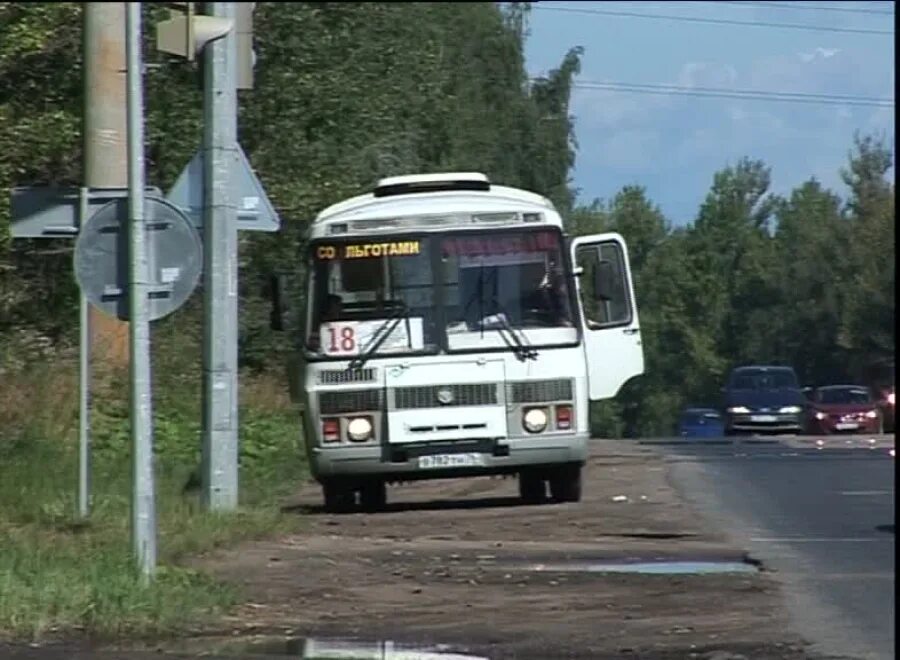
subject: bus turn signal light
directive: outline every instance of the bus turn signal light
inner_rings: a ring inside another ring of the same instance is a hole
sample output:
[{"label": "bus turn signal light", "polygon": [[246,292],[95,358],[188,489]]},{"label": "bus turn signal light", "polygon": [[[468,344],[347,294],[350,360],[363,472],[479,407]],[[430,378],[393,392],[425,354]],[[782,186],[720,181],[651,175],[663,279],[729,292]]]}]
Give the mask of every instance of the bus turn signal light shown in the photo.
[{"label": "bus turn signal light", "polygon": [[336,419],[324,419],[322,422],[322,435],[324,443],[330,443],[339,442],[340,438],[340,434],[339,421]]},{"label": "bus turn signal light", "polygon": [[570,430],[572,426],[572,406],[556,406],[556,426],[558,430]]}]

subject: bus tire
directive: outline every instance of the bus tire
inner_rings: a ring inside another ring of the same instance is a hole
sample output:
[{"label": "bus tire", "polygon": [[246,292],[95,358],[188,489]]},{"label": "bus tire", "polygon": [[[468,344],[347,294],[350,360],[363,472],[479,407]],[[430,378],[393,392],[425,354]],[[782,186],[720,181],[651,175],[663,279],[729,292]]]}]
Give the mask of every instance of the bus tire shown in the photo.
[{"label": "bus tire", "polygon": [[544,501],[546,492],[546,485],[543,476],[537,471],[526,470],[519,473],[519,488],[520,496],[524,503],[529,504],[539,504]]},{"label": "bus tire", "polygon": [[383,510],[386,506],[387,500],[386,485],[384,481],[380,479],[371,479],[363,483],[360,488],[360,503],[364,511],[369,512],[374,512]]},{"label": "bus tire", "polygon": [[549,481],[550,488],[552,499],[556,502],[579,502],[582,495],[582,467],[579,465],[565,465],[553,471]]},{"label": "bus tire", "polygon": [[355,503],[355,492],[344,485],[337,482],[327,481],[322,484],[324,504],[325,511],[331,513],[343,513],[351,511],[354,507]]}]

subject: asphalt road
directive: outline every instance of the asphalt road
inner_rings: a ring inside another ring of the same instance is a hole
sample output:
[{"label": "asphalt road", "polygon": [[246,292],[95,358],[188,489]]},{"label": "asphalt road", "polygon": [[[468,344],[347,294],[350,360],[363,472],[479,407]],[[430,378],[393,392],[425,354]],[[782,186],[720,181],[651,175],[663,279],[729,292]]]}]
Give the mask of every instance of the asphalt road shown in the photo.
[{"label": "asphalt road", "polygon": [[894,460],[884,445],[876,449],[840,447],[819,450],[804,448],[797,441],[735,442],[729,440],[655,444],[672,462],[671,479],[693,505],[717,522],[768,569],[777,571],[783,583],[794,626],[821,653],[848,658],[894,659]]}]

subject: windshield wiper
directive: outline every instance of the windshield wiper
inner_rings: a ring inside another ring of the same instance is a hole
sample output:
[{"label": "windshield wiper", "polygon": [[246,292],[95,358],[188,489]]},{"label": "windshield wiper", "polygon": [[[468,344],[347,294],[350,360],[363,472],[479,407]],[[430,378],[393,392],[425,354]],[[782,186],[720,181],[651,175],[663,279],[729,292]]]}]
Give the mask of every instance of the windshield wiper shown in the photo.
[{"label": "windshield wiper", "polygon": [[[496,299],[492,301],[494,306],[497,311],[496,317],[501,320],[501,326],[496,328],[500,333],[501,327],[506,330],[511,338],[514,345],[512,347],[515,355],[520,361],[524,361],[528,359],[536,359],[538,355],[537,351],[532,347],[528,343],[527,337],[523,331],[518,331],[510,324],[505,310],[501,304]],[[519,332],[522,332],[521,336]]]},{"label": "windshield wiper", "polygon": [[[490,301],[495,314],[500,321],[500,326],[495,326],[494,328],[520,361],[537,358],[537,351],[527,345],[527,338],[524,333],[520,336],[514,327],[510,324],[505,310],[494,295]],[[477,300],[479,304],[479,326],[483,336],[485,326],[484,303],[485,303],[484,294],[485,287],[484,266],[482,263],[479,270],[478,283],[475,291],[465,305],[463,313],[465,315],[472,304]],[[490,276],[495,278],[497,274],[496,268]],[[507,338],[505,332],[509,333],[511,340]]]},{"label": "windshield wiper", "polygon": [[350,362],[348,368],[351,370],[361,369],[364,365],[394,331],[401,321],[405,320],[407,323],[407,342],[411,343],[411,339],[409,324],[409,310],[404,301],[400,300],[399,305],[376,330],[368,347],[359,355]]}]

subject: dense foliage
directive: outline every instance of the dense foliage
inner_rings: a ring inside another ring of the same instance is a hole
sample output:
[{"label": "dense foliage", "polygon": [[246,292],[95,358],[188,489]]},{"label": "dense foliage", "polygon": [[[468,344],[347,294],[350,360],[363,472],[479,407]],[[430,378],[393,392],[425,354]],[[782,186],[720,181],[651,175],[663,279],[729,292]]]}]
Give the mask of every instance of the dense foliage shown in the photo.
[{"label": "dense foliage", "polygon": [[619,230],[630,243],[647,363],[645,375],[629,384],[601,420],[605,429],[635,435],[671,433],[674,417],[683,405],[717,405],[722,379],[730,368],[743,363],[794,365],[804,383],[812,386],[838,382],[855,382],[883,386],[893,377],[895,276],[894,255],[894,185],[886,177],[893,161],[887,144],[872,137],[857,137],[844,176],[851,193],[845,202],[812,178],[783,199],[770,193],[770,171],[762,162],[745,159],[716,173],[711,188],[692,226],[673,229],[639,187],[627,187],[606,205],[597,203],[572,215],[572,230],[579,233],[607,229]]},{"label": "dense foliage", "polygon": [[[579,71],[579,50],[574,47],[549,77],[529,83],[522,57],[528,7],[517,3],[500,8],[492,3],[256,3],[256,89],[240,93],[240,141],[281,214],[284,226],[279,235],[241,235],[241,357],[244,367],[263,372],[282,362],[283,340],[270,334],[263,284],[274,269],[301,276],[302,235],[308,221],[320,208],[369,187],[376,178],[390,174],[455,169],[484,171],[496,181],[545,193],[558,204],[574,234],[610,228],[623,232],[631,247],[648,369],[596,415],[600,431],[633,435],[668,433],[678,408],[687,403],[713,403],[724,372],[734,364],[754,361],[791,363],[808,383],[864,378],[870,365],[892,360],[894,348],[894,188],[886,177],[893,158],[887,144],[871,137],[857,138],[844,173],[851,195],[844,201],[812,179],[783,199],[770,194],[771,173],[763,162],[745,159],[718,172],[692,226],[673,228],[640,187],[626,187],[614,199],[576,208],[569,176],[576,150],[569,104],[572,81]],[[0,3],[0,186],[80,182],[81,79],[80,74],[80,3]],[[9,240],[7,204],[0,204],[0,372],[70,347],[76,336],[77,292],[71,273],[71,242]],[[167,189],[199,144],[201,103],[198,67],[155,52],[150,28],[145,49],[148,60],[162,65],[147,72],[148,176],[153,183]],[[173,320],[162,321],[196,329],[196,304]],[[146,8],[146,25],[151,26],[159,9]]]}]

